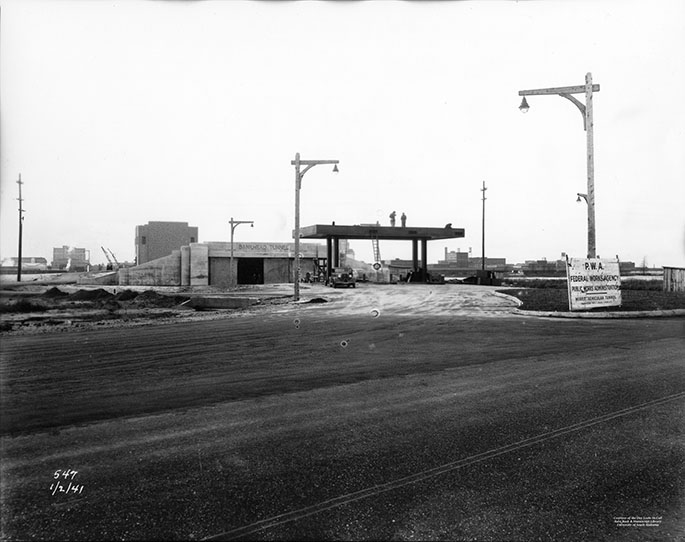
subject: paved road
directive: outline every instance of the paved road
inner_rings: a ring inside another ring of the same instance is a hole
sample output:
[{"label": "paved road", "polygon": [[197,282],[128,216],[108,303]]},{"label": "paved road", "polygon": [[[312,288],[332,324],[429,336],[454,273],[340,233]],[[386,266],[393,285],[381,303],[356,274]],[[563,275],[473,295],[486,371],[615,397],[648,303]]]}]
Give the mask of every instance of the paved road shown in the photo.
[{"label": "paved road", "polygon": [[[197,539],[206,537],[260,539],[372,539],[613,540],[675,539],[683,524],[683,417],[685,321],[681,319],[574,321],[510,316],[513,301],[488,295],[493,290],[401,285],[342,291],[321,290],[330,302],[260,308],[238,317],[183,324],[8,337],[2,343],[2,539]],[[62,494],[55,482],[80,484],[80,491]],[[79,471],[55,481],[56,469]],[[302,297],[315,299],[320,291],[310,290]],[[656,518],[638,526],[637,517]]]}]

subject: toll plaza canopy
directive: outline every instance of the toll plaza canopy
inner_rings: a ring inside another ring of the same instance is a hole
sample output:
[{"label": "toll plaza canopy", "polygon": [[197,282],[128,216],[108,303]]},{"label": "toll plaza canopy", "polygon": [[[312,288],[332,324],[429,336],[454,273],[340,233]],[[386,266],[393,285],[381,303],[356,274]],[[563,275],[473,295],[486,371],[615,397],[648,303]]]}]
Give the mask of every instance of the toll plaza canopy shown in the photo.
[{"label": "toll plaza canopy", "polygon": [[[406,240],[412,242],[412,258],[414,270],[420,273],[424,280],[427,280],[427,241],[460,238],[465,237],[465,230],[461,228],[454,228],[449,224],[442,228],[428,227],[411,227],[381,226],[377,224],[345,225],[324,225],[319,224],[300,228],[300,237],[311,239],[327,239],[327,261],[333,263],[327,266],[327,272],[330,276],[331,268],[339,266],[339,239],[370,240],[376,242],[380,240]],[[421,242],[421,262],[419,266],[419,253],[418,249],[419,241]]]}]

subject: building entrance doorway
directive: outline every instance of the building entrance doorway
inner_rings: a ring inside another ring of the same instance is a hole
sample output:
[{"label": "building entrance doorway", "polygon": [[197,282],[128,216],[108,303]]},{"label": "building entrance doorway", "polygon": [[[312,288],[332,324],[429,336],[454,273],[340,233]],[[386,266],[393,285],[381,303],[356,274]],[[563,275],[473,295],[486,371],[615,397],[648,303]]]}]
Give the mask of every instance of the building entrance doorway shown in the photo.
[{"label": "building entrance doorway", "polygon": [[238,259],[237,272],[237,284],[264,284],[264,258],[241,258]]}]

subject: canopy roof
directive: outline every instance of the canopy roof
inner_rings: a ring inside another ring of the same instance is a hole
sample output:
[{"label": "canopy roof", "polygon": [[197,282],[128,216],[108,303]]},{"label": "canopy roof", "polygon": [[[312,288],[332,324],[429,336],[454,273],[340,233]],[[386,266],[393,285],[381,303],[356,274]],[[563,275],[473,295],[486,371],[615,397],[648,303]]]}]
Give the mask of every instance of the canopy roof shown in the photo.
[{"label": "canopy roof", "polygon": [[300,237],[311,239],[338,238],[343,239],[415,240],[434,240],[460,238],[465,237],[465,230],[461,228],[454,228],[449,224],[442,228],[428,227],[403,227],[383,226],[370,224],[354,225],[326,225],[318,224],[300,228]]}]

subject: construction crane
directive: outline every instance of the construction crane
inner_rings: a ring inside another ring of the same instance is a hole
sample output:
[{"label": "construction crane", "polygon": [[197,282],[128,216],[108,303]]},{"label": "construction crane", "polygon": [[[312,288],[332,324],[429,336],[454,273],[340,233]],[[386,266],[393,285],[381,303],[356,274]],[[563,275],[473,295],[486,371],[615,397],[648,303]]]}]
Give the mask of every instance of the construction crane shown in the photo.
[{"label": "construction crane", "polygon": [[105,255],[108,262],[107,269],[117,269],[121,266],[120,265],[112,251],[101,246],[101,248]]},{"label": "construction crane", "polygon": [[108,249],[111,256],[115,263],[117,268],[118,268],[121,266],[113,252],[109,249]]}]

